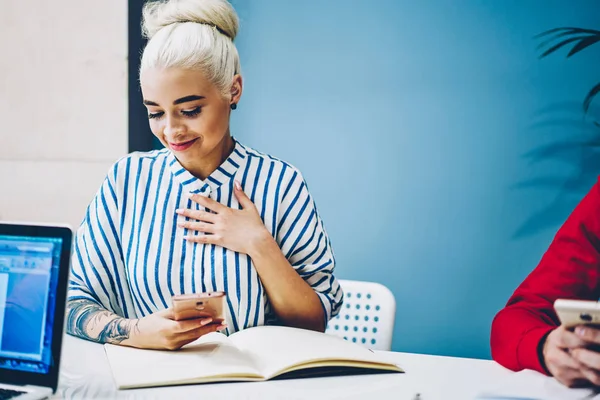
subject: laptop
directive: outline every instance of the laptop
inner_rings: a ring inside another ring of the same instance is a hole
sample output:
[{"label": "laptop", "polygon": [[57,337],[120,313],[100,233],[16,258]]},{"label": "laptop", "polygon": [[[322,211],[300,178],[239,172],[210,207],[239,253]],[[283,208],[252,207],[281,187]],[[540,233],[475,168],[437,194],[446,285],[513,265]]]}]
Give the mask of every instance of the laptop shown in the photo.
[{"label": "laptop", "polygon": [[63,332],[67,282],[68,281],[73,231],[67,226],[31,225],[0,222],[0,399],[23,400],[50,398],[57,389]]}]

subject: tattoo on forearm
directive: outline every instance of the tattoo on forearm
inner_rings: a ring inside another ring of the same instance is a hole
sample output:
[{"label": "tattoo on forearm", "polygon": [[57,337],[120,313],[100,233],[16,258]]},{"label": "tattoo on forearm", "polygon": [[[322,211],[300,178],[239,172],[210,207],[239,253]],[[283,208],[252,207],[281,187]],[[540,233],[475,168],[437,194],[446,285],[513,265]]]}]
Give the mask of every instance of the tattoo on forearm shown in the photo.
[{"label": "tattoo on forearm", "polygon": [[130,321],[121,318],[117,318],[112,320],[103,328],[99,334],[98,339],[99,342],[108,343],[119,343],[129,338],[131,329]]},{"label": "tattoo on forearm", "polygon": [[118,316],[112,313],[93,301],[84,299],[69,301],[67,315],[67,332],[72,335],[84,338],[96,342],[118,344],[129,338],[132,330],[137,328],[137,320],[130,320]]}]

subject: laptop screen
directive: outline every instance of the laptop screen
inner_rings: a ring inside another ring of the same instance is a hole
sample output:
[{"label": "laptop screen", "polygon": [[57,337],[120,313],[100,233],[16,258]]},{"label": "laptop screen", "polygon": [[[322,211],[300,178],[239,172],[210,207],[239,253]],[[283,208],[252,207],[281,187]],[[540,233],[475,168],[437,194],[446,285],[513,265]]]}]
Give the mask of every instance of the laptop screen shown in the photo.
[{"label": "laptop screen", "polygon": [[52,339],[56,300],[56,291],[59,274],[60,260],[63,243],[63,238],[12,236],[0,235],[0,368],[33,373],[48,374],[52,360]]}]

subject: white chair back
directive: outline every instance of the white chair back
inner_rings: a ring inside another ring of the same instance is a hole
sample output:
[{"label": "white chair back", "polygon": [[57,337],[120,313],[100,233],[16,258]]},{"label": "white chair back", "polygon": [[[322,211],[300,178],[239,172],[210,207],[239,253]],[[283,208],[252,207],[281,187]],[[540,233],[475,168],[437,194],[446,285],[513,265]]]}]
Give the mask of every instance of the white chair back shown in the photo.
[{"label": "white chair back", "polygon": [[329,321],[326,332],[374,350],[391,350],[395,318],[396,304],[394,296],[388,288],[379,283],[347,280],[338,280],[344,292],[344,302],[338,315]]}]

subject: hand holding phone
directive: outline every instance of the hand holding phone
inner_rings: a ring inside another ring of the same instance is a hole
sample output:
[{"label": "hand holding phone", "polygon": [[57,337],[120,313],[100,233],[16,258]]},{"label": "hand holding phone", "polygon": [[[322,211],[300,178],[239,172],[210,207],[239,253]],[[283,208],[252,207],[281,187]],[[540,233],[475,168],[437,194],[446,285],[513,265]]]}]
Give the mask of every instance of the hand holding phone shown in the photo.
[{"label": "hand holding phone", "polygon": [[212,318],[212,324],[221,324],[225,319],[224,310],[225,312],[225,292],[212,292],[188,294],[176,295],[172,297],[172,304],[174,319],[177,321],[200,318]]},{"label": "hand holding phone", "polygon": [[545,341],[542,351],[546,367],[557,380],[569,387],[592,384],[600,387],[600,302],[590,301],[563,299],[557,299],[554,304],[554,308],[562,325],[550,332]]},{"label": "hand holding phone", "polygon": [[214,323],[210,318],[197,318],[179,321],[174,321],[172,308],[170,308],[152,313],[137,320],[135,324],[136,329],[132,329],[129,338],[121,342],[121,344],[133,347],[150,349],[175,350],[190,343],[207,334],[225,329],[227,325]]}]

